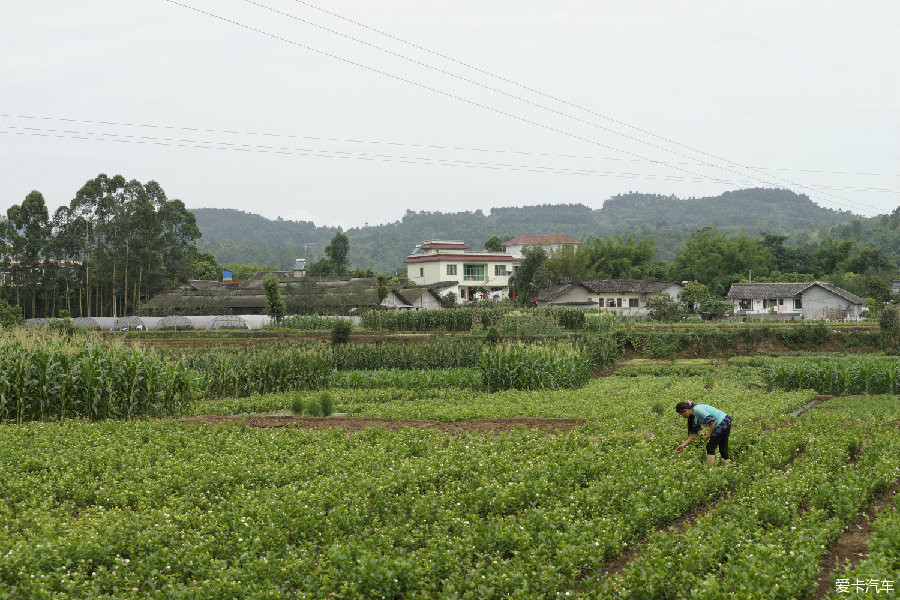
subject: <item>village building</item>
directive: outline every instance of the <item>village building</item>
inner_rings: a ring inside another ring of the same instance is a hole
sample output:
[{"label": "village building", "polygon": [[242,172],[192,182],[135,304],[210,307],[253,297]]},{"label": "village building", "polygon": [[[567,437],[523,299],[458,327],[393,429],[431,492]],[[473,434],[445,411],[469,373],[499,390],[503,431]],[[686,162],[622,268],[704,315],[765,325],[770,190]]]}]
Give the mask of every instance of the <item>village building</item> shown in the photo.
[{"label": "village building", "polygon": [[418,246],[405,260],[408,280],[419,287],[433,287],[439,283],[447,290],[446,282],[454,282],[458,289],[457,297],[462,301],[489,298],[510,298],[509,280],[517,260],[507,252],[470,251],[465,242],[454,240],[429,240]]},{"label": "village building", "polygon": [[624,316],[644,316],[648,315],[647,300],[652,296],[664,294],[676,301],[684,287],[681,283],[673,281],[633,280],[563,280],[557,284],[541,290],[535,298],[537,306],[559,306],[588,309],[593,308],[613,311]]},{"label": "village building", "polygon": [[726,297],[735,304],[734,314],[738,316],[754,316],[775,315],[806,320],[842,320],[859,318],[865,309],[864,299],[827,282],[814,281],[795,283],[736,283],[732,285]]}]

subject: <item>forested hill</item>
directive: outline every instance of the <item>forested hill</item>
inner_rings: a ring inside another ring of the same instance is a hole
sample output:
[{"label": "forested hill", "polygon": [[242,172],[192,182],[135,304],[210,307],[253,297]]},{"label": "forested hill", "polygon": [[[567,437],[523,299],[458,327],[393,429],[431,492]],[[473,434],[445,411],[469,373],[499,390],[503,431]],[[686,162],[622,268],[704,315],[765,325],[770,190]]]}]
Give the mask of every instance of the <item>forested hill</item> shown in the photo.
[{"label": "forested hill", "polygon": [[[495,234],[507,239],[520,235],[565,233],[577,238],[633,234],[637,237],[654,236],[660,259],[670,260],[695,230],[708,225],[730,232],[789,234],[797,230],[815,228],[823,230],[855,218],[852,213],[821,208],[806,197],[786,190],[756,188],[724,193],[718,197],[683,199],[671,196],[630,193],[610,198],[599,211],[580,204],[550,204],[512,208],[493,208],[487,215],[480,210],[473,212],[445,213],[408,210],[401,220],[383,225],[353,228],[346,232],[350,239],[350,258],[354,268],[372,268],[379,272],[391,272],[402,266],[405,256],[422,240],[433,238],[461,239],[474,249],[482,248],[486,240]],[[331,227],[319,227],[310,222],[274,220],[232,209],[192,209],[203,236],[198,242],[199,249],[212,253],[220,263],[273,264],[288,269],[297,257],[318,257],[338,229]]]}]

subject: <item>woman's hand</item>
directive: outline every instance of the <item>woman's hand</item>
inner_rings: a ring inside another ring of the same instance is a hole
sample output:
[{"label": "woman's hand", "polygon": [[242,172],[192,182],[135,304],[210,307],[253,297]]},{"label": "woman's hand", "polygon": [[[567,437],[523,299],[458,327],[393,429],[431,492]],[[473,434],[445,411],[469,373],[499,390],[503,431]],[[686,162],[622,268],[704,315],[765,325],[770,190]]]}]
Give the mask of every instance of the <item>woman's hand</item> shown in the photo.
[{"label": "woman's hand", "polygon": [[680,452],[684,449],[684,445],[679,445],[673,450],[676,452]]}]

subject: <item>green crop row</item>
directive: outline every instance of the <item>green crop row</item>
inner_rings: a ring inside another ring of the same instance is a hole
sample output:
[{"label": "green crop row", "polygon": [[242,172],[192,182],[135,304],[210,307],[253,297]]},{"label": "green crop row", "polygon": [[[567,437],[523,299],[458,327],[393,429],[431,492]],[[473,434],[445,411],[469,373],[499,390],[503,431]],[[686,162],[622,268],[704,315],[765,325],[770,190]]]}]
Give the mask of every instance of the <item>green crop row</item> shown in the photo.
[{"label": "green crop row", "polygon": [[329,375],[328,388],[374,389],[381,388],[387,388],[417,390],[454,388],[462,390],[481,390],[484,386],[481,375],[477,369],[463,368],[456,369],[426,370],[384,369],[380,370],[346,370],[334,371]]},{"label": "green crop row", "polygon": [[893,431],[876,431],[859,454],[866,431],[861,424],[834,427],[834,422],[825,421],[807,428],[816,441],[807,446],[806,453],[786,469],[773,471],[697,520],[691,528],[683,532],[667,532],[654,535],[635,560],[628,564],[621,575],[601,580],[599,592],[588,596],[606,598],[766,598],[806,598],[816,587],[820,560],[828,544],[839,536],[864,507],[870,495],[891,485],[900,477],[900,440]]},{"label": "green crop row", "polygon": [[486,350],[480,342],[453,340],[423,342],[412,344],[355,344],[339,345],[332,348],[328,356],[332,368],[340,370],[359,369],[365,370],[386,369],[443,369],[465,367],[477,367],[480,355]]},{"label": "green crop row", "polygon": [[788,390],[799,389],[813,389],[821,394],[836,395],[880,394],[892,394],[900,392],[900,361],[894,358],[859,358],[849,359],[790,361],[781,361],[770,364],[763,372],[763,378],[767,385],[775,388]]},{"label": "green crop row", "polygon": [[[900,585],[900,512],[897,507],[895,497],[893,506],[890,506],[876,518],[868,545],[868,555],[854,568],[848,568],[833,575],[834,598],[845,597],[849,594],[853,597],[864,597],[868,594],[878,596],[882,591],[895,593]],[[838,580],[843,580],[842,590],[838,591]],[[877,582],[876,586],[871,584]]]},{"label": "green crop row", "polygon": [[53,339],[24,343],[17,339],[4,339],[0,347],[0,422],[81,418],[92,420],[171,415],[181,414],[198,394],[196,377],[181,362],[167,362],[153,354],[122,346],[109,347],[96,343],[74,345]]},{"label": "green crop row", "polygon": [[[606,559],[658,526],[724,493],[737,482],[785,464],[807,437],[794,427],[760,437],[760,427],[748,424],[732,443],[741,463],[721,477],[700,476],[700,455],[670,451],[685,432],[673,414],[646,429],[596,427],[553,436],[520,430],[501,436],[463,435],[452,437],[425,430],[382,431],[377,429],[358,434],[186,426],[163,422],[31,424],[16,428],[0,426],[0,579],[0,598],[50,597],[219,598],[231,597],[366,598],[395,597],[554,598],[595,572]],[[631,410],[651,400],[636,393],[624,401]],[[605,396],[603,410],[615,415],[620,408],[614,396]],[[642,424],[641,414],[614,416],[618,423]]]}]

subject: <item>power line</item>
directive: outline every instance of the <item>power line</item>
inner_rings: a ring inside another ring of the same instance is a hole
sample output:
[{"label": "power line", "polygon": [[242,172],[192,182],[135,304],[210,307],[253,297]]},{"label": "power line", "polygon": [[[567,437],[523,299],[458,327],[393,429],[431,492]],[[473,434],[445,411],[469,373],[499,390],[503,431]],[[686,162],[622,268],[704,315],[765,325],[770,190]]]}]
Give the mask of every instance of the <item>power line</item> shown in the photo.
[{"label": "power line", "polygon": [[[65,117],[8,113],[0,113],[0,118],[55,121],[86,124],[188,131],[192,132],[307,140],[379,145],[439,150],[505,154],[554,158],[592,160],[603,160],[625,162],[647,162],[641,159],[606,156],[598,156],[535,152],[505,149],[413,143],[388,140],[373,140],[350,138],[311,136],[269,132],[258,132],[250,131],[130,122],[120,122],[104,120],[80,119]],[[799,171],[829,174],[888,176],[900,177],[900,174],[890,174],[867,172],[861,173],[805,169],[796,169],[765,167],[753,167],[762,170]],[[860,191],[882,191],[897,194],[897,190],[878,188],[861,188],[847,187],[838,189],[844,189]],[[672,163],[683,165],[702,165],[707,163]]]},{"label": "power line", "polygon": [[[266,145],[138,135],[117,133],[0,125],[0,134],[22,135],[91,141],[100,141],[174,147],[264,153],[325,158],[355,159],[369,161],[487,169],[494,170],[604,177],[684,182],[700,182],[705,180],[674,175],[655,175],[638,173],[569,168],[552,166],[484,162],[421,156],[392,155]],[[728,185],[750,185],[753,181],[728,181]]]},{"label": "power line", "polygon": [[[539,95],[586,112],[650,136],[742,169],[754,172],[764,177],[767,175],[758,170],[653,133],[600,113],[514,81],[414,43],[330,11],[323,9],[304,0],[293,0],[298,3],[362,27],[400,42]],[[573,116],[468,79],[353,37],[251,0],[244,1],[281,15],[310,25],[442,73],[467,82],[516,99],[577,121],[685,158],[691,158],[682,154]],[[877,211],[877,208],[836,195],[819,191],[823,195],[830,196],[843,202]],[[170,0],[165,1],[233,23],[237,23],[213,14]],[[817,191],[815,188],[796,182],[780,178],[775,179],[792,186]],[[671,167],[696,175],[701,175],[679,168],[672,163],[641,157],[652,162]],[[719,165],[703,163],[707,166],[720,169],[739,176],[746,176]],[[768,185],[773,183],[761,178],[759,181]],[[559,133],[570,134],[551,128]],[[502,113],[515,118],[519,118],[507,113]],[[531,124],[542,125],[527,120]],[[713,181],[722,182],[713,178],[709,178]],[[481,107],[497,111],[489,107]]]},{"label": "power line", "polygon": [[[173,0],[164,1],[267,37],[301,48],[309,50],[322,55],[438,94],[462,102],[529,124],[592,144],[626,154],[648,162],[665,166],[711,181],[722,184],[728,184],[727,181],[688,170],[664,161],[660,161],[618,148],[563,130],[516,115],[412,80],[377,69],[308,45],[285,38],[210,12]],[[865,209],[878,212],[878,208],[840,198],[844,202],[859,205]],[[769,181],[759,180],[767,185],[776,185]],[[744,177],[741,173],[732,173]],[[806,187],[799,184],[795,184],[799,187]]]}]

